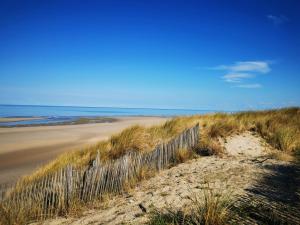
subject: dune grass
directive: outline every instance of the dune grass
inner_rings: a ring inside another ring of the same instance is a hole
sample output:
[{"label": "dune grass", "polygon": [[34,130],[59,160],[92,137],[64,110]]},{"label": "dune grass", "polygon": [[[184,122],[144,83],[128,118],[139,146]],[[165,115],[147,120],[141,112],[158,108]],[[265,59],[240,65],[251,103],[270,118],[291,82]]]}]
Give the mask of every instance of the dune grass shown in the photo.
[{"label": "dune grass", "polygon": [[[294,154],[300,151],[300,108],[286,108],[277,110],[273,110],[250,112],[241,112],[233,114],[221,114],[207,115],[200,117],[200,123],[203,129],[201,133],[200,144],[207,142],[212,145],[214,139],[216,141],[219,137],[226,137],[236,133],[240,133],[246,131],[251,131],[256,132],[272,146],[277,149],[289,154]],[[201,143],[201,139],[202,137],[203,143]]]},{"label": "dune grass", "polygon": [[129,151],[149,152],[158,144],[168,140],[177,135],[185,129],[197,123],[200,123],[200,129],[199,146],[195,149],[197,153],[204,150],[209,154],[223,155],[223,149],[220,143],[219,139],[228,137],[228,136],[246,131],[258,132],[271,146],[290,155],[300,152],[300,108],[286,108],[275,110],[242,112],[230,114],[220,113],[182,117],[178,117],[170,120],[161,125],[159,125],[148,128],[136,125],[126,129],[120,133],[112,136],[108,141],[102,141],[96,144],[81,150],[77,150],[63,154],[53,161],[39,169],[31,175],[27,176],[20,180],[21,185],[46,175],[70,164],[78,168],[88,166],[91,161],[95,158],[98,150],[102,161],[115,159],[125,154]]},{"label": "dune grass", "polygon": [[160,210],[153,210],[150,215],[150,218],[147,224],[150,225],[180,225],[184,224],[189,225],[224,225],[228,223],[232,216],[233,212],[230,210],[233,205],[233,200],[231,199],[229,194],[221,193],[213,189],[208,188],[203,191],[202,196],[199,194],[193,197],[190,205],[181,210],[168,209]]},{"label": "dune grass", "polygon": [[103,161],[116,159],[130,151],[145,152],[152,151],[155,146],[160,143],[165,142],[178,135],[184,130],[196,124],[196,121],[190,117],[179,117],[168,121],[161,125],[154,126],[147,128],[137,125],[127,128],[118,134],[114,135],[107,141],[101,141],[98,143],[81,150],[76,150],[62,154],[56,159],[44,166],[40,168],[32,174],[24,177],[20,180],[19,184],[23,185],[25,183],[31,182],[68,165],[71,164],[77,168],[87,167],[96,156],[99,151],[102,162]]},{"label": "dune grass", "polygon": [[[299,159],[295,162],[300,163],[300,108],[287,108],[283,109],[252,112],[241,112],[233,114],[227,114],[219,113],[210,115],[198,116],[192,118],[200,123],[200,140],[196,151],[200,152],[204,150],[210,154],[223,155],[223,150],[219,140],[221,138],[225,138],[231,135],[241,133],[247,131],[256,132],[272,146],[279,151],[272,153],[276,159],[286,161],[292,161],[292,157],[295,156]],[[150,216],[149,225],[178,225],[182,224],[195,225],[215,225],[229,224],[233,216],[234,210],[230,210],[233,204],[233,200],[220,195],[214,194],[212,190],[204,191],[204,199],[194,201],[191,205],[193,205],[192,210],[188,207],[178,210],[171,209],[159,210],[154,210]],[[274,220],[272,217],[269,221]]]}]

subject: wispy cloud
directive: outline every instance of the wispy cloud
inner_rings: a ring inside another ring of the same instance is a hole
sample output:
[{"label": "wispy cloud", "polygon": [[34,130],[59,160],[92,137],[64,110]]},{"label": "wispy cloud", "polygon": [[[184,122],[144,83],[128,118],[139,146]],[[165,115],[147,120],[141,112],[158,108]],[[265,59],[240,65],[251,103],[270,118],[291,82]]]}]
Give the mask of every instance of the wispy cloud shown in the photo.
[{"label": "wispy cloud", "polygon": [[253,74],[245,73],[231,73],[224,75],[222,78],[227,82],[238,83],[242,82],[242,80],[246,78],[250,78],[253,77]]},{"label": "wispy cloud", "polygon": [[242,88],[253,89],[258,88],[262,88],[262,85],[257,83],[253,84],[243,84],[235,86],[235,87]]},{"label": "wispy cloud", "polygon": [[268,15],[267,16],[268,20],[269,20],[276,26],[282,25],[283,24],[287,22],[288,22],[289,19],[286,16],[282,15],[277,16],[270,14]]},{"label": "wispy cloud", "polygon": [[267,61],[238,61],[240,62],[236,62],[232,65],[222,65],[215,67],[215,69],[226,70],[234,72],[252,72],[267,73],[270,71],[269,62]]},{"label": "wispy cloud", "polygon": [[[224,73],[226,74],[221,77],[225,82],[236,83],[242,83],[247,79],[251,79],[256,77],[256,75],[269,73],[271,70],[270,65],[270,61],[240,61],[236,62],[231,65],[220,65],[213,68],[217,70],[222,70],[227,71]],[[259,84],[241,84],[234,87],[245,88],[259,88],[263,86]]]}]

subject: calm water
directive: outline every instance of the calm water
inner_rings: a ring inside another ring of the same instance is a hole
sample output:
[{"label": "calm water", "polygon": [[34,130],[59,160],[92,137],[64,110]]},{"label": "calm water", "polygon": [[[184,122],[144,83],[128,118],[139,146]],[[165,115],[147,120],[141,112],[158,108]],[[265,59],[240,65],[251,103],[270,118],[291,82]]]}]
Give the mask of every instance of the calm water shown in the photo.
[{"label": "calm water", "polygon": [[101,107],[86,107],[64,106],[40,106],[0,105],[0,117],[43,117],[43,119],[37,120],[28,121],[10,122],[9,123],[5,122],[0,123],[1,126],[13,126],[17,125],[40,124],[44,124],[65,122],[72,121],[79,117],[90,117],[105,116],[109,117],[120,116],[171,116],[184,115],[203,114],[213,112],[215,111],[210,110],[206,110],[172,109],[162,109],[128,108]]}]

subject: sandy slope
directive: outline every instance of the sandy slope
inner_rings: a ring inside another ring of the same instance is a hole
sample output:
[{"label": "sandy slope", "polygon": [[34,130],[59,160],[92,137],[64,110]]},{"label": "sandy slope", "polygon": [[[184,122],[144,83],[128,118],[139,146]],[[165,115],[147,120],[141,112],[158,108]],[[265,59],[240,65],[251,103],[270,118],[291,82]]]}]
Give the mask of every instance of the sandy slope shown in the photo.
[{"label": "sandy slope", "polygon": [[148,126],[161,123],[167,120],[167,118],[151,117],[121,117],[118,122],[108,123],[104,123],[77,125],[52,126],[30,127],[4,128],[0,128],[0,185],[15,180],[22,175],[27,174],[34,170],[37,167],[47,162],[55,157],[59,154],[65,151],[72,150],[96,143],[97,141],[109,138],[113,134],[119,132],[125,128],[135,124],[138,124]]},{"label": "sandy slope", "polygon": [[[250,205],[258,200],[267,207],[272,207],[275,203],[266,197],[262,198],[258,192],[251,195],[252,191],[259,187],[263,187],[263,189],[268,191],[270,187],[263,183],[267,176],[273,177],[278,172],[273,168],[286,167],[290,167],[289,163],[279,161],[269,158],[269,154],[270,148],[262,139],[249,133],[244,134],[231,137],[225,141],[225,146],[227,154],[224,158],[220,158],[213,156],[194,159],[169,169],[162,171],[154,177],[148,180],[143,182],[129,193],[125,193],[121,196],[115,197],[111,200],[101,204],[100,202],[99,207],[84,213],[80,218],[74,218],[50,220],[44,223],[49,225],[66,224],[82,225],[89,224],[142,224],[146,222],[148,218],[148,213],[152,208],[161,209],[168,207],[177,209],[188,208],[191,204],[191,200],[196,195],[202,197],[204,189],[212,188],[217,192],[231,197],[235,199],[237,207],[242,207],[243,204]],[[300,220],[297,216],[297,210],[300,206],[291,208],[291,212],[285,215],[284,211],[285,204],[279,204],[277,211],[284,216],[292,219],[292,224],[297,224]],[[256,224],[257,217],[253,218],[245,216],[241,218],[237,218],[237,223]],[[282,183],[278,186],[287,195],[283,197],[294,195],[283,188],[287,183]],[[263,212],[254,207],[253,210],[253,215],[258,215]],[[147,213],[141,212],[140,203],[146,208]],[[290,201],[296,201],[294,198]],[[252,208],[247,211],[251,212]]]}]

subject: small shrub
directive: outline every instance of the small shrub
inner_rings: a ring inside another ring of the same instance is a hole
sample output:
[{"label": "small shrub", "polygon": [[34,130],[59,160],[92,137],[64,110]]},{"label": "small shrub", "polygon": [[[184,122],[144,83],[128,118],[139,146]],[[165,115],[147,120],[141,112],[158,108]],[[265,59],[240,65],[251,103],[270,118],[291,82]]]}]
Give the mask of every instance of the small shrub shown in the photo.
[{"label": "small shrub", "polygon": [[196,207],[192,210],[193,220],[194,224],[215,225],[220,225],[227,224],[227,223],[231,216],[230,208],[232,207],[232,203],[228,194],[222,194],[217,192],[209,188],[205,189],[203,194],[204,196],[204,201],[202,202],[200,198],[196,198],[193,202]]},{"label": "small shrub", "polygon": [[177,225],[190,224],[190,220],[189,215],[185,215],[182,211],[178,211],[166,210],[167,211],[162,213],[161,211],[156,210],[154,211],[153,211],[150,217],[150,222],[149,220],[148,225]]},{"label": "small shrub", "polygon": [[176,151],[176,162],[178,163],[182,163],[192,158],[193,156],[193,151],[192,151],[188,149],[178,149],[180,150]]},{"label": "small shrub", "polygon": [[231,212],[232,202],[227,194],[223,195],[214,191],[210,189],[205,189],[202,196],[196,196],[192,201],[192,208],[186,207],[185,209],[177,210],[168,209],[162,210],[156,210],[152,211],[148,225],[205,225],[223,225],[227,224],[231,217]]},{"label": "small shrub", "polygon": [[201,139],[197,146],[195,148],[195,152],[200,155],[205,156],[215,155],[222,156],[224,153],[224,148],[218,140],[210,138],[204,138],[202,139]]},{"label": "small shrub", "polygon": [[282,161],[289,162],[293,161],[294,159],[294,157],[292,155],[287,153],[283,151],[273,150],[269,155],[271,158]]}]

